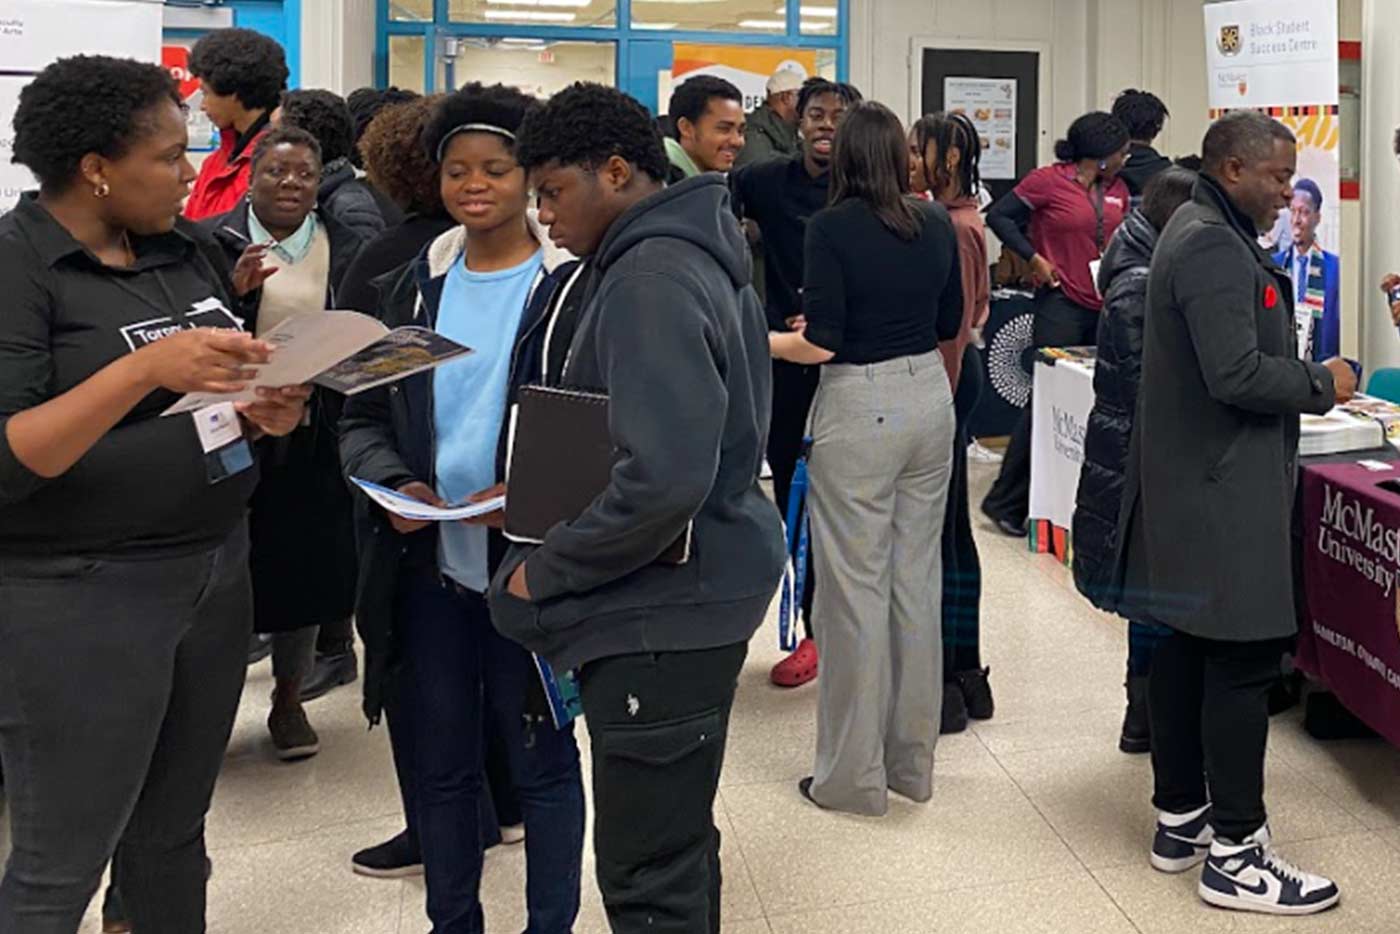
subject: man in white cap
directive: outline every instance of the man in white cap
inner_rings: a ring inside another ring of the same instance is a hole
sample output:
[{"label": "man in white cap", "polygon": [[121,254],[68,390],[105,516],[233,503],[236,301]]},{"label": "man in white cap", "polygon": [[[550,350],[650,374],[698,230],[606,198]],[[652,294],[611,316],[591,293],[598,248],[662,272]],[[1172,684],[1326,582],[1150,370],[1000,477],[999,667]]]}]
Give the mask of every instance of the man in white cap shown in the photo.
[{"label": "man in white cap", "polygon": [[745,147],[735,163],[739,167],[778,158],[792,158],[799,154],[797,98],[804,80],[804,75],[790,67],[782,67],[772,75],[766,84],[767,98],[749,117]]}]

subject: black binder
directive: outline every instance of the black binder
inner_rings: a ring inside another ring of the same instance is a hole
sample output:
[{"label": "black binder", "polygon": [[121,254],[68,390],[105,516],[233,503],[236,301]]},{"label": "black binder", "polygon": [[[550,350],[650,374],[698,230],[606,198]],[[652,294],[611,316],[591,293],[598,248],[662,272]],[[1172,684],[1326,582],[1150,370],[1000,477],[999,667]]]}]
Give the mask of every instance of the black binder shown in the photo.
[{"label": "black binder", "polygon": [[[553,526],[572,521],[582,514],[606,488],[619,453],[613,447],[608,425],[608,399],[606,395],[534,385],[521,388],[509,424],[507,470],[507,500],[504,535],[517,543],[540,544]],[[689,522],[681,537],[657,559],[657,563],[680,565],[689,560],[692,526]]]}]

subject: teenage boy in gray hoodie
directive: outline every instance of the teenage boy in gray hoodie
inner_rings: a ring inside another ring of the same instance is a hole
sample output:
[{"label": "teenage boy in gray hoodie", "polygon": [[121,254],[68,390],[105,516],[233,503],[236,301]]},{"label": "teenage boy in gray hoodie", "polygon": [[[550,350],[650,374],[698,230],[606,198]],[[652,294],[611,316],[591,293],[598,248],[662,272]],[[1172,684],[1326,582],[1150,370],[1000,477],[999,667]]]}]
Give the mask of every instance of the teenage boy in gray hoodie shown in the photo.
[{"label": "teenage boy in gray hoodie", "polygon": [[[595,272],[565,360],[549,382],[608,394],[612,443],[621,452],[607,488],[582,515],[551,530],[539,548],[514,550],[493,582],[492,619],[503,633],[542,655],[558,670],[576,668],[594,755],[595,844],[600,889],[615,933],[719,931],[719,836],[711,817],[738,674],[781,578],[785,548],[779,513],[758,482],[769,423],[771,380],[765,317],[751,282],[749,254],[721,176],[700,176],[666,189],[667,157],[647,111],[631,97],[599,84],[575,84],[527,119],[518,136],[517,155],[539,197],[539,215],[557,246],[590,260]],[[656,562],[690,526],[690,558],[680,566]]]}]

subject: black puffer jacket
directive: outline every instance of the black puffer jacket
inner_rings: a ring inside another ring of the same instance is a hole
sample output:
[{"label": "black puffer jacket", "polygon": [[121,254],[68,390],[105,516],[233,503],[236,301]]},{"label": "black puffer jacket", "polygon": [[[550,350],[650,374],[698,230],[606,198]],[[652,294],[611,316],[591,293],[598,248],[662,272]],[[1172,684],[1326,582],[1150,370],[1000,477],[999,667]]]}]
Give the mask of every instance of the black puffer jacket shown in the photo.
[{"label": "black puffer jacket", "polygon": [[325,166],[318,194],[319,207],[323,215],[328,215],[366,240],[373,238],[387,227],[385,217],[373,190],[366,182],[358,177],[348,160],[335,160]]},{"label": "black puffer jacket", "polygon": [[1097,355],[1094,379],[1095,403],[1089,418],[1072,532],[1074,581],[1080,592],[1103,611],[1118,610],[1111,583],[1118,548],[1117,529],[1141,372],[1147,289],[1151,259],[1159,234],[1139,209],[1130,214],[1113,238],[1099,270],[1098,287],[1105,300],[1097,332]]}]

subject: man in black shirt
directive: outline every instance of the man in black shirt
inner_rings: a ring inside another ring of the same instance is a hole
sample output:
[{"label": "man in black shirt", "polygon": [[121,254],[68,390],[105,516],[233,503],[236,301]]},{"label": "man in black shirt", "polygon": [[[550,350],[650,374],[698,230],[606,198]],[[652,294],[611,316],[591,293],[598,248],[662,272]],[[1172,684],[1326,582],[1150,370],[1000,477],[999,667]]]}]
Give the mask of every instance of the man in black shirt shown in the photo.
[{"label": "man in black shirt", "polygon": [[[798,104],[802,150],[797,158],[756,163],[730,175],[736,210],[742,218],[757,224],[762,234],[768,324],[771,331],[787,332],[802,321],[801,293],[804,277],[804,242],[808,218],[828,205],[829,171],[836,132],[848,108],[863,98],[855,87],[814,77],[803,85]],[[766,457],[773,474],[774,495],[780,510],[786,514],[792,478],[800,455],[809,412],[819,379],[819,367],[776,361],[773,365],[773,410]],[[809,572],[803,602],[805,636],[797,651],[774,667],[771,680],[779,686],[796,687],[813,680],[817,676],[818,655],[810,624],[814,582]]]},{"label": "man in black shirt", "polygon": [[1160,172],[1171,165],[1171,161],[1153,148],[1152,143],[1161,132],[1170,113],[1162,100],[1150,92],[1128,88],[1117,96],[1112,107],[1112,114],[1128,128],[1130,136],[1130,153],[1120,175],[1128,186],[1135,203],[1141,196],[1148,182]]}]

